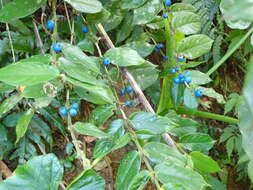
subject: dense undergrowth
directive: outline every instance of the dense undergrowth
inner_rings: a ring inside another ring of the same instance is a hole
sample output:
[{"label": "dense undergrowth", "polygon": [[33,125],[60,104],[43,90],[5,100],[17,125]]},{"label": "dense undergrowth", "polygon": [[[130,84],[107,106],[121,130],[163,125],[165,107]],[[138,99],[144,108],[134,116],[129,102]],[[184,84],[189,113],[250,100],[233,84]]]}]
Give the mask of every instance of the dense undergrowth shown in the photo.
[{"label": "dense undergrowth", "polygon": [[251,58],[253,43],[252,13],[253,5],[252,0],[185,0],[179,1],[159,0],[1,0],[0,21],[0,190],[55,190],[59,189],[78,190],[136,190],[147,189],[170,190],[252,190],[253,170],[253,151],[252,147],[253,127],[253,90],[252,85],[253,62]]}]

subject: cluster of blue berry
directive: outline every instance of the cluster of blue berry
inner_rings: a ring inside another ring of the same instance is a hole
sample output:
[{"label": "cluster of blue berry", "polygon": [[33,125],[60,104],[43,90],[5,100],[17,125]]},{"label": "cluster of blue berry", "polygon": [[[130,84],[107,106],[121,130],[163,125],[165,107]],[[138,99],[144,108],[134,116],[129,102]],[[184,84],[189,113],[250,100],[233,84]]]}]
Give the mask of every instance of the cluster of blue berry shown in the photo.
[{"label": "cluster of blue berry", "polygon": [[164,45],[162,44],[157,44],[154,49],[154,52],[158,52],[160,49],[164,48]]},{"label": "cluster of blue berry", "polygon": [[[62,47],[61,47],[60,43],[54,43],[52,46],[52,50],[57,53],[61,52],[62,51]],[[55,22],[52,20],[48,20],[46,25],[48,30],[51,31],[53,31],[55,26]],[[83,31],[81,32],[88,33],[89,31],[89,30],[87,26],[83,25],[81,29]]]},{"label": "cluster of blue berry", "polygon": [[[133,93],[133,88],[130,86],[125,87],[127,88],[120,88],[119,93],[120,96],[124,96],[125,94],[129,94],[129,95]],[[124,102],[124,105],[127,107],[132,107],[134,105],[133,101],[130,101],[128,100]]]},{"label": "cluster of blue berry", "polygon": [[59,110],[59,114],[62,116],[66,116],[68,114],[73,117],[77,115],[78,113],[79,107],[78,103],[73,103],[69,109],[68,109],[65,107],[60,107]]}]

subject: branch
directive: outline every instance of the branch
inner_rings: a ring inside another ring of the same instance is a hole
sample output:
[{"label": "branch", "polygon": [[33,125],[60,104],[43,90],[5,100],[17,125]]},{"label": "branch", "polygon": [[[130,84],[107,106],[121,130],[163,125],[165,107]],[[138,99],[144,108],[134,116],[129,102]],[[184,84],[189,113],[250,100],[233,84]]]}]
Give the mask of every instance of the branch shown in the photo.
[{"label": "branch", "polygon": [[[145,110],[151,113],[155,114],[155,112],[145,96],[138,84],[132,75],[126,68],[122,68],[123,73],[126,78],[129,82],[133,88],[143,106],[144,106]],[[107,43],[108,48],[113,48],[115,47],[110,38],[104,29],[102,25],[100,23],[96,25],[96,26],[99,32],[105,39]],[[173,147],[176,147],[174,142],[172,138],[171,138],[169,134],[162,134],[163,138],[167,144]]]}]

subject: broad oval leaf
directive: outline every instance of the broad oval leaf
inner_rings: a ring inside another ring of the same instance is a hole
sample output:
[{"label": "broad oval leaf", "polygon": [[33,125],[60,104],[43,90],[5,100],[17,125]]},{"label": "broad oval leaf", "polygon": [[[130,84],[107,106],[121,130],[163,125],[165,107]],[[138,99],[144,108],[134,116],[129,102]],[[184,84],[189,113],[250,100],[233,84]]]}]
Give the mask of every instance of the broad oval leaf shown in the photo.
[{"label": "broad oval leaf", "polygon": [[16,106],[19,101],[21,101],[22,97],[21,95],[12,95],[12,96],[4,100],[0,105],[0,118],[6,113],[11,110],[14,106]]},{"label": "broad oval leaf", "polygon": [[184,11],[187,12],[194,12],[192,13],[196,12],[196,8],[191,5],[192,4],[186,3],[174,3],[174,4],[170,6],[170,11],[173,13]]},{"label": "broad oval leaf", "polygon": [[217,93],[213,88],[211,88],[199,87],[199,88],[203,93],[204,95],[212,98],[216,99],[218,103],[223,104],[227,103],[226,102],[222,94]]},{"label": "broad oval leaf", "polygon": [[83,135],[93,136],[99,138],[105,138],[110,136],[104,132],[97,127],[90,123],[84,123],[78,122],[76,123],[75,123],[73,127],[74,127],[75,130],[79,133]]},{"label": "broad oval leaf", "polygon": [[41,7],[41,6],[47,2],[46,0],[14,0],[5,5],[1,10],[0,8],[0,22],[5,22],[7,23],[13,20],[17,20],[16,19],[25,17],[31,14]]},{"label": "broad oval leaf", "polygon": [[131,182],[131,184],[129,186],[129,190],[143,190],[148,181],[150,177],[150,174],[148,170],[143,170],[138,173],[136,175]]},{"label": "broad oval leaf", "polygon": [[181,32],[187,35],[194,34],[198,33],[200,31],[201,27],[201,22],[200,18],[197,14],[190,12],[185,12],[181,11],[174,14],[173,13],[172,26],[173,28],[180,31]]},{"label": "broad oval leaf", "polygon": [[33,85],[42,83],[53,79],[59,76],[59,72],[57,68],[53,66],[44,64],[39,62],[31,62],[23,60],[24,61],[20,62],[14,63],[0,69],[0,81],[1,81],[14,86],[31,86]]},{"label": "broad oval leaf", "polygon": [[196,97],[195,96],[193,91],[191,90],[193,89],[185,88],[184,93],[184,105],[189,108],[192,109],[196,109],[198,106],[198,102]]},{"label": "broad oval leaf", "polygon": [[140,169],[141,164],[141,160],[138,152],[137,151],[133,151],[131,152],[130,152],[126,155],[124,157],[121,161],[117,173],[115,185],[117,190],[129,190],[129,189],[131,182],[134,178]]},{"label": "broad oval leaf", "polygon": [[199,57],[210,51],[211,48],[214,41],[207,36],[203,34],[199,34],[197,35],[193,35],[186,38],[185,38],[179,42],[177,49],[178,53],[182,54],[183,55],[187,58],[190,59],[194,59]]},{"label": "broad oval leaf", "polygon": [[0,190],[18,190],[22,189],[29,190],[38,190],[38,186],[40,190],[58,190],[58,187],[63,176],[63,168],[56,156],[53,154],[47,154],[42,156],[37,156],[28,161],[27,163],[18,167],[15,171],[12,177],[7,178],[6,180],[0,183]]},{"label": "broad oval leaf", "polygon": [[91,112],[90,121],[96,125],[96,126],[100,126],[104,124],[113,114],[114,107],[111,105],[102,105],[97,107]]},{"label": "broad oval leaf", "polygon": [[104,190],[105,188],[105,180],[94,171],[92,170],[87,170],[83,172],[67,187],[67,190],[92,190],[90,189],[99,190]]},{"label": "broad oval leaf", "polygon": [[115,65],[127,67],[128,66],[133,66],[140,65],[146,62],[145,61],[135,50],[134,50],[130,48],[126,47],[121,47],[117,48],[112,48],[107,51],[104,56],[105,57],[110,59],[111,63]]},{"label": "broad oval leaf", "polygon": [[64,0],[68,3],[72,6],[73,6],[73,8],[80,12],[87,13],[97,13],[101,11],[103,7],[102,8],[102,3],[100,1],[96,0]]},{"label": "broad oval leaf", "polygon": [[211,158],[204,154],[199,152],[191,152],[190,155],[193,162],[194,168],[195,168],[205,173],[213,173],[221,171],[220,167],[219,167],[218,163]]},{"label": "broad oval leaf", "polygon": [[121,8],[124,9],[135,9],[139,7],[145,3],[146,2],[148,1],[146,0],[124,0],[122,3]]},{"label": "broad oval leaf", "polygon": [[192,80],[191,84],[197,85],[201,85],[206,84],[212,81],[213,80],[209,77],[210,76],[197,70],[189,70],[191,78],[192,78]]}]

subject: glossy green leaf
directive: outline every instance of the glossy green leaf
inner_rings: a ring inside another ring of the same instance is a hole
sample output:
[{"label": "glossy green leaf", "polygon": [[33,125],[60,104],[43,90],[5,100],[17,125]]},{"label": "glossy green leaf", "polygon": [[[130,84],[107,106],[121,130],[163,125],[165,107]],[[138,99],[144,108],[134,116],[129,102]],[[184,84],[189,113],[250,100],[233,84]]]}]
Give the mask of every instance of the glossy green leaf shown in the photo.
[{"label": "glossy green leaf", "polygon": [[224,99],[223,95],[222,95],[218,93],[212,88],[199,87],[199,88],[203,93],[204,95],[212,98],[216,99],[218,103],[223,104],[225,103],[225,99]]},{"label": "glossy green leaf", "polygon": [[158,164],[165,162],[168,160],[172,161],[173,163],[178,165],[181,166],[186,164],[186,156],[185,156],[179,152],[176,148],[170,147],[169,146],[159,142],[152,142],[148,143],[144,146],[145,154],[153,163]]},{"label": "glossy green leaf", "polygon": [[131,182],[128,189],[131,190],[143,190],[146,184],[147,184],[150,177],[149,171],[147,170],[143,170],[138,173],[136,175]]},{"label": "glossy green leaf", "polygon": [[100,190],[104,190],[105,188],[105,180],[94,171],[92,170],[87,170],[83,172],[67,187],[67,190],[89,190],[93,189]]},{"label": "glossy green leaf", "polygon": [[138,152],[137,151],[133,151],[131,152],[130,152],[126,155],[123,158],[120,163],[117,173],[115,185],[117,190],[129,190],[130,184],[140,169],[141,164],[141,160]]},{"label": "glossy green leaf", "polygon": [[21,101],[22,97],[23,96],[17,95],[12,95],[12,96],[4,100],[0,105],[0,118],[6,113],[12,109],[12,108],[16,106],[19,101]]},{"label": "glossy green leaf", "polygon": [[88,1],[90,0],[64,0],[68,3],[72,6],[73,6],[73,8],[80,12],[87,13],[96,13],[101,11],[102,9],[102,5],[100,1],[96,0]]},{"label": "glossy green leaf", "polygon": [[203,189],[203,187],[207,185],[207,184],[201,175],[193,170],[189,168],[183,168],[185,167],[175,165],[171,163],[172,164],[166,163],[162,163],[164,164],[160,164],[155,167],[155,171],[157,172],[158,178],[163,184],[168,184],[175,185],[179,184],[180,185],[185,189],[183,190],[198,190]]},{"label": "glossy green leaf", "polygon": [[105,57],[109,58],[111,61],[111,63],[115,65],[127,67],[128,66],[134,66],[143,64],[145,61],[136,51],[130,48],[124,47],[120,47],[118,48],[112,48],[107,51],[104,56]]},{"label": "glossy green leaf", "polygon": [[16,19],[25,17],[33,13],[34,12],[47,2],[46,0],[14,0],[5,5],[1,10],[0,8],[0,22],[9,22]]},{"label": "glossy green leaf", "polygon": [[202,34],[197,34],[199,35],[193,35],[185,38],[181,41],[179,43],[177,49],[178,52],[186,57],[186,58],[191,59],[195,59],[201,56],[210,51],[210,50],[212,46],[213,40],[211,39],[207,36]]},{"label": "glossy green leaf", "polygon": [[16,87],[3,83],[0,82],[0,93],[9,92],[14,90],[15,88]]},{"label": "glossy green leaf", "polygon": [[94,54],[94,46],[92,41],[87,38],[85,38],[85,39],[79,42],[78,42],[77,46],[82,50],[86,52],[88,52],[92,54]]},{"label": "glossy green leaf", "polygon": [[157,14],[162,10],[163,6],[162,1],[160,0],[150,0],[142,6],[134,10],[134,14],[133,23],[137,25],[141,25],[146,24],[156,18]]},{"label": "glossy green leaf", "polygon": [[141,40],[139,41],[135,41],[128,43],[125,44],[124,47],[128,47],[133,49],[138,52],[139,55],[143,57],[146,57],[152,53],[154,48],[154,45],[151,45],[151,44]]},{"label": "glossy green leaf", "polygon": [[27,61],[27,63],[25,60],[20,63],[19,62],[11,64],[7,66],[0,69],[0,81],[4,82],[10,85],[19,86],[30,86],[48,81],[53,79],[59,76],[59,72],[57,68],[53,66],[42,64],[44,63],[36,62],[31,62]]},{"label": "glossy green leaf", "polygon": [[62,179],[63,175],[63,168],[56,156],[53,154],[47,154],[42,156],[37,156],[28,161],[26,164],[22,165],[17,168],[12,176],[8,178],[4,181],[0,183],[0,190],[18,190],[22,189],[27,190],[38,190],[38,186],[40,190],[58,190],[58,188],[59,184]]},{"label": "glossy green leaf", "polygon": [[135,9],[141,6],[146,2],[148,1],[146,0],[126,0],[122,2],[121,8],[124,9]]},{"label": "glossy green leaf", "polygon": [[201,85],[206,84],[212,81],[210,77],[208,75],[197,70],[189,70],[192,81],[191,83],[197,85]]},{"label": "glossy green leaf", "polygon": [[175,123],[170,120],[169,118],[155,115],[155,114],[144,112],[136,112],[132,114],[131,114],[130,118],[129,118],[134,128],[139,131],[145,131],[155,135],[161,134],[169,131],[175,127]]},{"label": "glossy green leaf", "polygon": [[102,86],[93,85],[85,83],[80,82],[76,80],[69,78],[66,80],[75,86],[80,88],[76,88],[76,91],[80,97],[86,100],[96,104],[106,104],[110,103],[111,104],[113,103],[115,98],[114,97],[112,91],[108,87]]},{"label": "glossy green leaf", "polygon": [[16,143],[24,136],[27,130],[29,124],[34,114],[34,110],[32,109],[27,110],[19,119],[16,127]]},{"label": "glossy green leaf", "polygon": [[79,133],[83,135],[93,136],[99,138],[105,138],[110,136],[104,132],[97,127],[90,123],[86,123],[76,122],[73,127],[74,127],[75,130]]},{"label": "glossy green leaf", "polygon": [[210,157],[202,153],[198,152],[191,152],[190,155],[194,165],[194,169],[195,168],[205,173],[211,173],[220,172],[221,170],[217,162],[215,161]]},{"label": "glossy green leaf", "polygon": [[27,86],[22,93],[22,96],[26,98],[40,98],[47,97],[47,96],[44,91],[43,88],[43,84],[38,84],[31,86]]},{"label": "glossy green leaf", "polygon": [[213,140],[209,135],[201,133],[192,133],[194,134],[189,134],[185,135],[180,138],[180,143],[186,148],[193,151],[207,152],[208,151],[213,147],[215,141],[213,141]]},{"label": "glossy green leaf", "polygon": [[171,5],[170,10],[172,13],[180,12],[184,11],[185,12],[194,12],[192,13],[196,12],[196,8],[190,4],[188,3],[173,3],[175,4]]},{"label": "glossy green leaf", "polygon": [[187,189],[182,186],[183,185],[177,184],[165,184],[162,188],[165,190],[172,190],[170,189],[177,190],[185,190]]},{"label": "glossy green leaf", "polygon": [[113,113],[114,107],[111,105],[101,105],[103,106],[99,106],[94,109],[91,113],[91,119],[90,119],[92,123],[93,123],[97,126],[101,126],[102,125],[112,116],[114,112]]},{"label": "glossy green leaf", "polygon": [[188,108],[192,109],[196,109],[198,106],[198,101],[194,94],[195,93],[191,90],[193,89],[185,88],[184,93],[184,105]]},{"label": "glossy green leaf", "polygon": [[172,25],[173,28],[180,31],[181,32],[187,35],[194,34],[198,33],[200,31],[201,27],[201,22],[200,17],[196,14],[191,12],[187,12],[181,11],[173,14]]},{"label": "glossy green leaf", "polygon": [[133,15],[130,11],[125,17],[121,26],[118,30],[116,36],[116,43],[119,43],[127,39],[127,38],[131,33],[133,29]]}]

